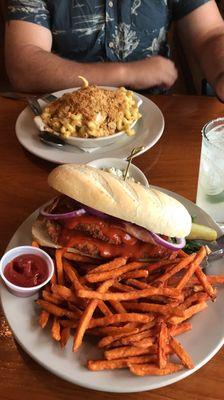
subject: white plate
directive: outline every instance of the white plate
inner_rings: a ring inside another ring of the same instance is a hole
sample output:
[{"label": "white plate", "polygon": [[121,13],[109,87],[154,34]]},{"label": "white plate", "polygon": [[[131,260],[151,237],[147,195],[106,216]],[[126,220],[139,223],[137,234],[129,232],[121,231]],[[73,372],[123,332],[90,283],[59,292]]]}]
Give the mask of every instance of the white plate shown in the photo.
[{"label": "white plate", "polygon": [[[83,345],[82,349],[76,353],[72,353],[71,349],[72,345],[72,338],[63,351],[58,343],[52,341],[48,330],[41,330],[38,325],[38,313],[34,304],[34,297],[24,299],[16,297],[9,293],[3,285],[1,288],[1,297],[3,309],[7,319],[16,339],[25,351],[34,359],[44,367],[60,377],[66,380],[84,387],[103,391],[120,393],[137,392],[159,388],[176,382],[190,375],[201,367],[211,359],[218,351],[224,343],[224,288],[219,288],[217,301],[214,303],[209,302],[208,308],[204,311],[194,316],[191,320],[193,327],[192,331],[180,335],[180,340],[184,347],[190,354],[195,364],[195,368],[190,370],[186,369],[174,374],[161,377],[157,376],[139,377],[133,375],[127,370],[106,371],[98,372],[90,372],[85,366],[87,359],[93,358],[99,358],[99,350],[94,346],[89,343]],[[8,249],[19,245],[30,244],[31,238],[30,233],[32,223],[38,212],[35,212],[22,224],[14,235],[9,244]],[[164,191],[181,201],[188,209],[191,214],[197,217],[197,221],[208,225],[216,229],[219,235],[223,234],[217,224],[203,211],[191,202],[173,193]],[[211,273],[219,274],[223,273],[224,269],[223,262],[217,261],[211,265]]]},{"label": "white plate", "polygon": [[[144,146],[144,148],[140,154],[146,151],[154,145],[160,138],[164,129],[164,118],[162,113],[156,104],[142,95],[138,95],[142,100],[142,105],[140,106],[140,110],[142,117],[135,125],[136,134],[134,136],[130,137],[122,135],[119,141],[104,147],[96,150],[91,153],[85,152],[80,149],[70,145],[66,145],[61,149],[46,145],[39,140],[38,135],[38,130],[33,120],[34,117],[30,109],[27,107],[22,111],[17,120],[16,125],[16,134],[19,141],[27,150],[39,157],[49,161],[61,164],[68,163],[85,163],[101,157],[116,157],[124,159],[129,155],[134,147]],[[75,89],[70,89],[54,93],[58,98],[65,92],[73,91]]]}]

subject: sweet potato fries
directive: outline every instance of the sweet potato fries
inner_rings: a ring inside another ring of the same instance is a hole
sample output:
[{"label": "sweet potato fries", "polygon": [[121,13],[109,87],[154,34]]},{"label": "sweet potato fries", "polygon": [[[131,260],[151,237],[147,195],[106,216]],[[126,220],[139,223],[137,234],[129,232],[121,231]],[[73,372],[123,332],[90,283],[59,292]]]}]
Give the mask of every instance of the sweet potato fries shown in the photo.
[{"label": "sweet potato fries", "polygon": [[89,335],[93,336],[97,339],[99,349],[103,350],[104,357],[97,360],[88,360],[87,367],[93,371],[127,368],[135,375],[161,375],[170,374],[185,368],[194,368],[194,362],[175,336],[190,330],[192,326],[188,319],[193,315],[205,309],[209,300],[215,301],[216,291],[213,285],[224,283],[224,276],[215,276],[207,277],[201,269],[200,264],[206,255],[206,249],[202,246],[198,253],[187,255],[183,251],[177,252],[175,257],[154,263],[132,262],[120,257],[100,265],[86,265],[90,261],[84,256],[74,257],[65,249],[55,250],[55,274],[49,286],[45,287],[36,303],[40,306],[39,324],[42,328],[51,323],[51,337],[60,343],[63,348],[71,336],[73,337],[73,352],[77,351],[82,345],[83,340]]}]

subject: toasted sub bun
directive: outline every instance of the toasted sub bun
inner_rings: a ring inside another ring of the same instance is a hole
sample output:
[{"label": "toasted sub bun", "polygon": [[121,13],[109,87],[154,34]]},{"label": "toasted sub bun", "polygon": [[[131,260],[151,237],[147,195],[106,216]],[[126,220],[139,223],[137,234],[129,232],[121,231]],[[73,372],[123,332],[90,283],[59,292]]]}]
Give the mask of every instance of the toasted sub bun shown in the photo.
[{"label": "toasted sub bun", "polygon": [[109,173],[86,165],[67,164],[56,167],[50,174],[48,180],[49,185],[58,191],[74,199],[83,204],[115,217],[134,223],[158,234],[162,234],[173,237],[185,237],[190,233],[191,227],[191,219],[190,215],[184,206],[175,199],[157,190],[146,187],[131,180],[123,180]]}]

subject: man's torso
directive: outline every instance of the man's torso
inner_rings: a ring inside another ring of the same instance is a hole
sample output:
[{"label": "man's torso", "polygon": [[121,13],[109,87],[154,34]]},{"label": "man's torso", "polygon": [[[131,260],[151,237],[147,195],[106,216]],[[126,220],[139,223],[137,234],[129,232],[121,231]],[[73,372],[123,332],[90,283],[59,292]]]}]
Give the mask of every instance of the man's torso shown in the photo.
[{"label": "man's torso", "polygon": [[171,21],[180,17],[209,0],[49,0],[45,1],[37,0],[8,0],[9,19],[19,19],[45,26],[51,30],[53,38],[53,45],[52,50],[63,57],[83,62],[104,61],[130,61],[142,59],[148,56],[159,55],[168,56],[167,33]]}]

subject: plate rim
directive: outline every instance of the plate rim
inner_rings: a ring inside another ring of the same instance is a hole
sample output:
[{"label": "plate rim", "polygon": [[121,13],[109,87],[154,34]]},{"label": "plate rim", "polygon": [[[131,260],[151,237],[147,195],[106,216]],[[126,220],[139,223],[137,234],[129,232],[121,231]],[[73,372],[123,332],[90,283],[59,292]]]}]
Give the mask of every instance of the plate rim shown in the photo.
[{"label": "plate rim", "polygon": [[[12,328],[8,320],[7,314],[5,312],[4,304],[2,300],[2,294],[4,290],[8,291],[2,284],[0,287],[0,295],[2,308],[6,319],[11,329],[16,340],[25,352],[33,359],[45,369],[49,371],[60,378],[71,383],[87,389],[95,390],[103,392],[114,393],[134,393],[148,391],[161,388],[172,384],[182,380],[189,376],[204,366],[207,362],[211,360],[216,353],[220,350],[224,343],[224,333],[222,338],[210,353],[199,363],[192,369],[186,369],[171,375],[168,382],[162,382],[146,385],[144,383],[141,389],[137,388],[136,391],[133,387],[129,390],[121,388],[118,389],[106,386],[104,387],[102,382],[101,387],[93,384],[91,379],[83,384],[83,382],[78,379],[74,379],[69,377],[63,373],[63,370],[59,370],[55,369],[51,366],[46,365],[41,359],[32,354],[20,340],[17,335]],[[216,227],[218,234],[222,233],[221,229],[211,217],[203,210],[190,200],[176,193],[169,190],[152,185],[151,188],[160,190],[170,195],[174,195],[174,198],[181,199],[202,211],[203,215],[207,218],[213,227]],[[34,219],[38,212],[39,208],[38,208],[26,218],[13,234],[11,238],[5,251],[11,248],[11,243],[18,233],[27,223],[29,219]],[[30,299],[34,300],[36,296],[32,296]],[[136,379],[136,377],[133,376],[133,379]],[[138,380],[140,378],[142,377],[137,377]]]}]

